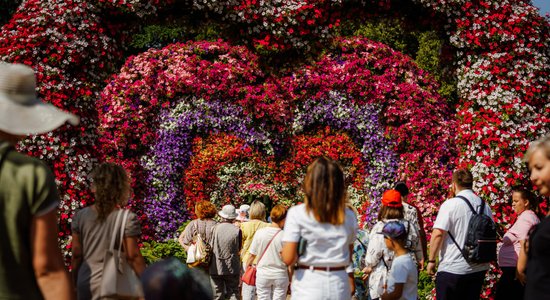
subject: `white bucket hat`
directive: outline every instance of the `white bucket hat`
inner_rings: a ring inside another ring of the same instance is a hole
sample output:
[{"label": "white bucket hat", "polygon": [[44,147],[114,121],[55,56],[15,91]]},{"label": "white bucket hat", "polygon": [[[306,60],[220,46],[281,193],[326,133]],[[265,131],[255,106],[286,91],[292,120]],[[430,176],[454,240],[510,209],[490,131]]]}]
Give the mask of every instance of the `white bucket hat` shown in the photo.
[{"label": "white bucket hat", "polygon": [[52,105],[44,102],[37,98],[36,89],[36,81],[33,69],[28,66],[21,64],[15,64],[0,62],[0,130],[10,134],[16,135],[39,134],[51,131],[62,125],[67,121],[73,125],[77,125],[80,122],[77,116],[59,109]]},{"label": "white bucket hat", "polygon": [[237,218],[238,215],[237,215],[235,207],[232,205],[227,205],[223,206],[221,211],[218,212],[218,213],[222,218],[231,220]]}]

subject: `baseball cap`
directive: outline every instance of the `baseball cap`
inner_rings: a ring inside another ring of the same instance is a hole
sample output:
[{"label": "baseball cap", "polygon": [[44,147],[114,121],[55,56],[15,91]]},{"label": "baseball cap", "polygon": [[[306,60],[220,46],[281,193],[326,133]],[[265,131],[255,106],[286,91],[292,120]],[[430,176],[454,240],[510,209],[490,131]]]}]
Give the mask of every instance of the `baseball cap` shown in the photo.
[{"label": "baseball cap", "polygon": [[403,238],[407,233],[404,224],[398,221],[391,221],[387,223],[386,223],[383,228],[381,232],[378,233],[381,234],[385,236],[390,238],[395,239]]},{"label": "baseball cap", "polygon": [[396,207],[394,208],[402,207],[401,195],[398,191],[394,190],[388,190],[383,193],[382,199],[382,203],[384,206],[391,207]]}]

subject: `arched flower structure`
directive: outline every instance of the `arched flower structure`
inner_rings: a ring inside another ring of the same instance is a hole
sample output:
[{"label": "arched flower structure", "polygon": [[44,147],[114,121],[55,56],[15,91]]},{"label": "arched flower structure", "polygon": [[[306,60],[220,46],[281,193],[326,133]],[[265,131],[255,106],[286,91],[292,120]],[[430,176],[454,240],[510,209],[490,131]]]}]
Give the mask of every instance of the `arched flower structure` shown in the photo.
[{"label": "arched flower structure", "polygon": [[[471,168],[478,179],[475,188],[494,208],[499,222],[509,223],[510,217],[505,201],[512,185],[528,181],[521,159],[529,141],[550,132],[550,102],[549,23],[528,3],[522,0],[410,0],[428,13],[446,17],[448,42],[456,48],[457,87],[459,99],[457,107],[449,109],[435,92],[435,85],[428,75],[416,69],[411,61],[378,44],[354,39],[341,40],[321,58],[310,66],[295,70],[284,79],[273,78],[259,69],[257,56],[242,47],[234,47],[222,42],[198,42],[175,45],[132,57],[107,86],[99,101],[95,101],[105,79],[113,73],[125,39],[113,39],[113,32],[125,32],[111,27],[117,18],[111,18],[113,11],[146,15],[171,2],[151,0],[103,0],[97,1],[29,0],[24,2],[0,34],[0,60],[28,64],[35,68],[39,81],[38,92],[44,100],[82,116],[82,126],[63,128],[50,134],[28,138],[20,148],[51,163],[57,177],[63,201],[60,207],[61,241],[66,254],[70,256],[69,227],[73,211],[90,202],[86,177],[95,163],[104,156],[124,163],[132,172],[136,187],[145,183],[146,187],[138,189],[134,204],[141,205],[155,186],[152,182],[154,172],[147,163],[152,159],[152,147],[158,138],[164,115],[190,96],[209,102],[225,101],[241,108],[244,115],[269,134],[275,153],[291,144],[284,138],[303,134],[289,130],[289,125],[295,122],[295,110],[308,101],[323,103],[333,93],[348,100],[347,110],[353,106],[380,109],[378,120],[397,163],[397,174],[404,174],[429,225],[435,209],[444,196],[447,175],[454,162]],[[374,4],[368,1],[218,1],[194,0],[190,9],[220,13],[227,22],[237,22],[258,48],[306,48],[313,41],[331,36],[331,28],[338,26],[343,6],[369,10]],[[347,134],[362,151],[360,138],[350,129],[338,129]],[[376,6],[390,9],[403,2],[377,1]]]},{"label": "arched flower structure", "polygon": [[[309,134],[327,126],[348,136],[354,147],[341,149],[361,154],[359,160],[350,160],[364,180],[354,187],[364,200],[369,199],[371,206],[365,207],[366,220],[370,222],[379,205],[377,201],[383,190],[391,186],[399,169],[405,170],[412,166],[421,171],[412,180],[429,173],[417,195],[435,202],[442,200],[440,187],[444,184],[452,149],[448,139],[455,123],[449,119],[445,101],[435,93],[436,87],[427,74],[416,67],[410,59],[381,44],[362,39],[338,40],[334,46],[338,55],[330,54],[313,65],[281,78],[264,75],[257,67],[257,57],[242,47],[234,47],[222,42],[193,42],[171,45],[159,50],[152,50],[128,60],[120,73],[104,91],[101,102],[103,123],[101,127],[106,154],[118,159],[138,174],[139,182],[135,189],[138,201],[145,200],[145,210],[158,237],[169,236],[186,217],[185,213],[196,200],[217,196],[222,192],[214,190],[211,181],[205,189],[199,175],[192,176],[186,171],[195,154],[192,150],[194,138],[216,133],[225,133],[239,137],[251,147],[269,156],[275,155],[275,164],[282,166],[281,176],[267,175],[272,178],[273,190],[283,198],[294,203],[298,201],[296,178],[291,176],[294,142],[296,136]],[[249,94],[241,91],[261,91],[262,102],[251,104]],[[432,137],[415,140],[416,130],[432,133]],[[204,169],[196,172],[210,172],[207,165],[198,164]],[[288,99],[280,104],[272,100],[282,98]],[[301,161],[298,165],[304,169],[308,162]],[[281,123],[281,114],[288,121]],[[262,180],[263,186],[271,180]],[[363,205],[357,200],[358,209]],[[346,152],[337,157],[346,157]],[[269,169],[277,172],[278,167]]]}]

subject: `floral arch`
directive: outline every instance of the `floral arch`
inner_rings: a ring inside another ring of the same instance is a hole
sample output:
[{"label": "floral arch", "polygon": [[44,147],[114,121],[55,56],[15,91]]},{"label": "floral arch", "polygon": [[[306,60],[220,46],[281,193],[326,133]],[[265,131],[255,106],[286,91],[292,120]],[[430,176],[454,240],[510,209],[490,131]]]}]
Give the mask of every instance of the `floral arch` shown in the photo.
[{"label": "floral arch", "polygon": [[[229,130],[239,141],[263,155],[293,153],[284,137],[295,136],[305,140],[328,135],[335,141],[351,138],[356,146],[348,152],[365,156],[361,142],[366,138],[341,120],[300,119],[305,127],[283,130],[281,124],[294,123],[301,110],[309,111],[308,101],[341,108],[343,112],[371,115],[378,110],[378,118],[367,125],[384,124],[370,133],[392,158],[382,162],[393,172],[388,178],[405,173],[429,226],[437,203],[441,201],[445,184],[441,179],[452,165],[470,166],[478,180],[475,188],[493,207],[499,222],[509,223],[512,217],[506,202],[511,186],[528,182],[521,158],[529,142],[550,131],[550,102],[549,21],[538,14],[535,8],[521,0],[458,0],[415,0],[407,2],[422,8],[427,15],[444,16],[449,43],[456,48],[457,87],[459,99],[456,107],[446,107],[434,92],[433,80],[405,58],[391,60],[392,50],[376,43],[350,39],[334,39],[331,29],[339,26],[346,10],[352,6],[367,11],[374,7],[389,11],[395,8],[395,1],[286,1],[284,6],[276,1],[221,1],[197,0],[190,4],[190,12],[216,13],[229,23],[239,24],[242,36],[248,36],[252,49],[308,49],[318,40],[335,40],[333,48],[362,63],[355,65],[348,60],[342,66],[336,53],[330,53],[303,69],[281,78],[274,78],[260,70],[255,52],[223,42],[197,42],[184,44],[187,65],[167,64],[173,67],[194,70],[202,85],[169,85],[176,80],[167,72],[163,81],[147,77],[148,68],[132,74],[132,61],[154,68],[153,61],[166,56],[171,47],[155,50],[127,59],[123,56],[128,34],[123,16],[133,15],[145,20],[173,2],[151,0],[49,1],[25,0],[4,26],[0,38],[0,60],[24,63],[35,67],[40,84],[39,93],[47,101],[82,116],[82,124],[76,127],[64,127],[52,133],[29,138],[19,145],[21,149],[48,162],[54,169],[62,195],[60,239],[68,257],[70,253],[70,221],[74,210],[91,202],[86,176],[97,162],[105,158],[124,162],[133,172],[134,179],[142,179],[155,188],[155,170],[148,167],[155,149],[148,148],[169,129],[170,121],[170,111],[185,103],[198,112],[213,111],[217,113],[210,121],[228,112],[214,106],[225,100],[214,95],[218,89],[228,92],[232,110],[244,117],[228,125],[239,129]],[[386,85],[382,79],[375,90],[363,89],[362,83],[372,84],[377,72],[348,79],[331,75],[362,68],[366,64],[368,71],[376,67],[357,57],[357,53],[381,54],[388,63],[393,62],[414,76],[415,85],[398,87],[412,98],[425,96],[435,101],[391,103],[390,99],[400,99],[394,85]],[[123,80],[136,84],[128,89],[132,90],[148,80],[153,86],[165,82],[163,97],[141,99],[139,94],[127,95],[129,99],[105,98],[119,87]],[[413,109],[425,106],[435,115],[416,115]],[[223,130],[202,123],[198,128],[223,134]],[[187,145],[200,151],[201,142],[186,138]],[[330,122],[331,132],[315,126],[314,122]],[[200,49],[215,47],[213,59]],[[215,83],[205,79],[215,76],[226,80]],[[410,134],[424,127],[428,135]],[[169,148],[170,142],[167,138],[157,145]],[[136,201],[136,209],[143,209],[147,204]],[[128,112],[138,108],[143,114],[133,115]],[[354,178],[365,178],[364,183],[371,178],[358,173]],[[144,125],[157,130],[151,133],[143,129]],[[127,130],[121,125],[138,124]],[[138,196],[145,200],[145,190]],[[247,117],[254,126],[246,125]],[[115,73],[114,80],[105,81]],[[365,165],[366,170],[377,166]],[[358,113],[353,107],[364,109]],[[126,73],[134,77],[123,78]],[[426,180],[422,174],[430,174]]]}]

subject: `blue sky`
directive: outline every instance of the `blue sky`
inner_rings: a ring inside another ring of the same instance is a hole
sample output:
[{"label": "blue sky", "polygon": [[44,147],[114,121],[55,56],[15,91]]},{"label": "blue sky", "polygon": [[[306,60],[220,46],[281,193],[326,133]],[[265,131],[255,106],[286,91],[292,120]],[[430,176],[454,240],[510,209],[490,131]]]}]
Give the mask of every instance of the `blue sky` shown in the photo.
[{"label": "blue sky", "polygon": [[550,0],[531,0],[533,1],[533,5],[539,8],[540,10],[540,14],[543,16],[550,12]]}]

